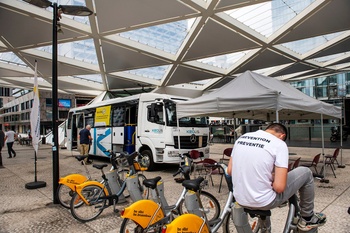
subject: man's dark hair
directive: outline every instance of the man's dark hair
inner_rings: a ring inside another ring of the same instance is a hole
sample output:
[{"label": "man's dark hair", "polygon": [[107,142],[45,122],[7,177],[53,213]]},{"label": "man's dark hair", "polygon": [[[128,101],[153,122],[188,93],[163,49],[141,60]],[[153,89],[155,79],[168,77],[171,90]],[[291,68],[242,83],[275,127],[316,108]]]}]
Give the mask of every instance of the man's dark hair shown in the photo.
[{"label": "man's dark hair", "polygon": [[269,129],[275,131],[277,133],[281,133],[286,135],[285,139],[284,137],[284,142],[287,138],[288,132],[287,128],[282,124],[280,123],[270,123],[272,124],[268,125],[266,129]]}]

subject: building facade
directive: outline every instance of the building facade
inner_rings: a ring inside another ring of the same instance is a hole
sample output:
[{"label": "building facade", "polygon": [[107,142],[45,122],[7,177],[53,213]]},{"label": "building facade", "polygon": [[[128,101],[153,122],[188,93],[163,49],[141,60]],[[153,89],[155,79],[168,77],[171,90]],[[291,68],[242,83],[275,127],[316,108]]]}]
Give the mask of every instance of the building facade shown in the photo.
[{"label": "building facade", "polygon": [[[33,105],[33,101],[34,93],[30,92],[26,94],[17,98],[11,97],[11,101],[9,101],[3,105],[0,109],[0,122],[2,129],[9,128],[13,130],[18,133],[27,133],[30,128],[30,113]],[[40,116],[41,122],[40,124],[41,134],[44,135],[48,133],[52,130],[52,97],[51,92],[41,91],[39,97],[40,103]],[[69,109],[75,107],[77,103],[75,95],[69,94],[58,94],[58,113],[59,123],[61,123],[67,118]]]}]

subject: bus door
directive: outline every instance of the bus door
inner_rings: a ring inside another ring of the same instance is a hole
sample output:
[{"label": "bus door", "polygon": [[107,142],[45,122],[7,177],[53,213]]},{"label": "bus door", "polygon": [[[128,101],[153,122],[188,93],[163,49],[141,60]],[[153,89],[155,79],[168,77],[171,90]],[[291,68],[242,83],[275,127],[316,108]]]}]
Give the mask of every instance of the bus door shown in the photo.
[{"label": "bus door", "polygon": [[134,106],[128,106],[126,109],[125,114],[125,118],[124,137],[124,148],[123,146],[124,151],[126,151],[130,154],[134,152],[135,151],[136,137],[136,128],[137,116],[136,105],[132,105]]},{"label": "bus door", "polygon": [[165,136],[164,132],[165,128],[165,120],[163,108],[163,104],[162,102],[159,102],[155,103],[148,103],[144,106],[146,106],[146,113],[142,118],[142,129],[140,130],[140,134],[144,137],[149,139],[152,143],[155,148],[160,148],[164,147],[164,143],[166,139]]},{"label": "bus door", "polygon": [[[66,133],[69,135],[71,135],[71,137],[68,136],[68,147],[69,149],[69,145],[71,142],[71,146],[72,150],[75,149],[81,150],[80,149],[80,144],[78,138],[79,133],[84,127],[84,114],[82,113],[75,113],[77,114],[73,114],[71,124],[71,134],[68,134],[69,132]],[[71,139],[70,141],[69,139],[70,137]]]}]

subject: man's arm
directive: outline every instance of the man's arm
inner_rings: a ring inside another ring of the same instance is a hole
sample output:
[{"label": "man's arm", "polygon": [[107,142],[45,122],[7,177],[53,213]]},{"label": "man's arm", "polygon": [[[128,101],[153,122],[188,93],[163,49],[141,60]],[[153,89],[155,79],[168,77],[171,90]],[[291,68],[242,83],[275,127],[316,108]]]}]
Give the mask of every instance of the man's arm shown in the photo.
[{"label": "man's arm", "polygon": [[272,184],[272,186],[275,192],[280,193],[281,193],[285,190],[287,182],[288,169],[286,168],[279,167],[275,166],[275,169],[274,180]]},{"label": "man's arm", "polygon": [[232,158],[231,156],[228,163],[227,172],[228,174],[232,176]]}]

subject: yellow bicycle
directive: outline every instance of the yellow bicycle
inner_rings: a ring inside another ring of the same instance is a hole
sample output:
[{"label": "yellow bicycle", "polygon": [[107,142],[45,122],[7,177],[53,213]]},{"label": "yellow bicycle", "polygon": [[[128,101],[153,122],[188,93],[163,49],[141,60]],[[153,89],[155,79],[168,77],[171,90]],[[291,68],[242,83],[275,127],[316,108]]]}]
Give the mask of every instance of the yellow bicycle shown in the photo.
[{"label": "yellow bicycle", "polygon": [[[144,180],[143,184],[148,188],[151,189],[152,199],[154,200],[141,200],[134,203],[122,211],[122,216],[124,219],[120,228],[120,233],[137,232],[160,232],[165,224],[170,223],[176,216],[187,212],[192,213],[199,214],[203,211],[205,212],[210,220],[217,219],[220,213],[220,205],[217,199],[211,194],[201,190],[203,184],[204,178],[202,177],[192,180],[189,179],[189,175],[191,166],[186,160],[185,165],[180,166],[179,171],[173,175],[175,176],[181,172],[185,178],[182,183],[183,190],[177,201],[174,205],[169,206],[164,196],[164,186],[160,176],[150,179]],[[200,208],[199,202],[202,204]]]},{"label": "yellow bicycle", "polygon": [[81,184],[86,181],[91,180],[91,176],[88,169],[87,168],[84,159],[88,156],[75,156],[76,159],[83,164],[86,172],[87,176],[86,176],[79,174],[70,174],[64,177],[60,178],[58,183],[59,183],[56,193],[57,198],[60,204],[64,207],[69,209],[70,207],[70,202],[74,193],[75,187],[77,185]]},{"label": "yellow bicycle", "polygon": [[[86,222],[94,219],[100,215],[106,207],[107,208],[113,205],[115,213],[119,211],[116,208],[116,204],[122,202],[124,196],[123,193],[126,192],[131,197],[132,201],[143,199],[146,190],[142,184],[146,177],[142,174],[137,172],[148,168],[141,168],[140,164],[134,159],[140,154],[136,152],[131,154],[120,153],[117,158],[125,158],[130,170],[123,181],[120,177],[117,169],[112,170],[107,174],[104,173],[103,168],[109,166],[106,164],[94,164],[93,167],[97,169],[101,170],[103,180],[102,182],[92,181],[87,181],[79,185],[75,185],[75,193],[74,193],[70,203],[70,209],[73,217],[82,222]],[[118,168],[114,159],[110,159],[114,168]],[[113,152],[113,157],[116,156]]]}]

